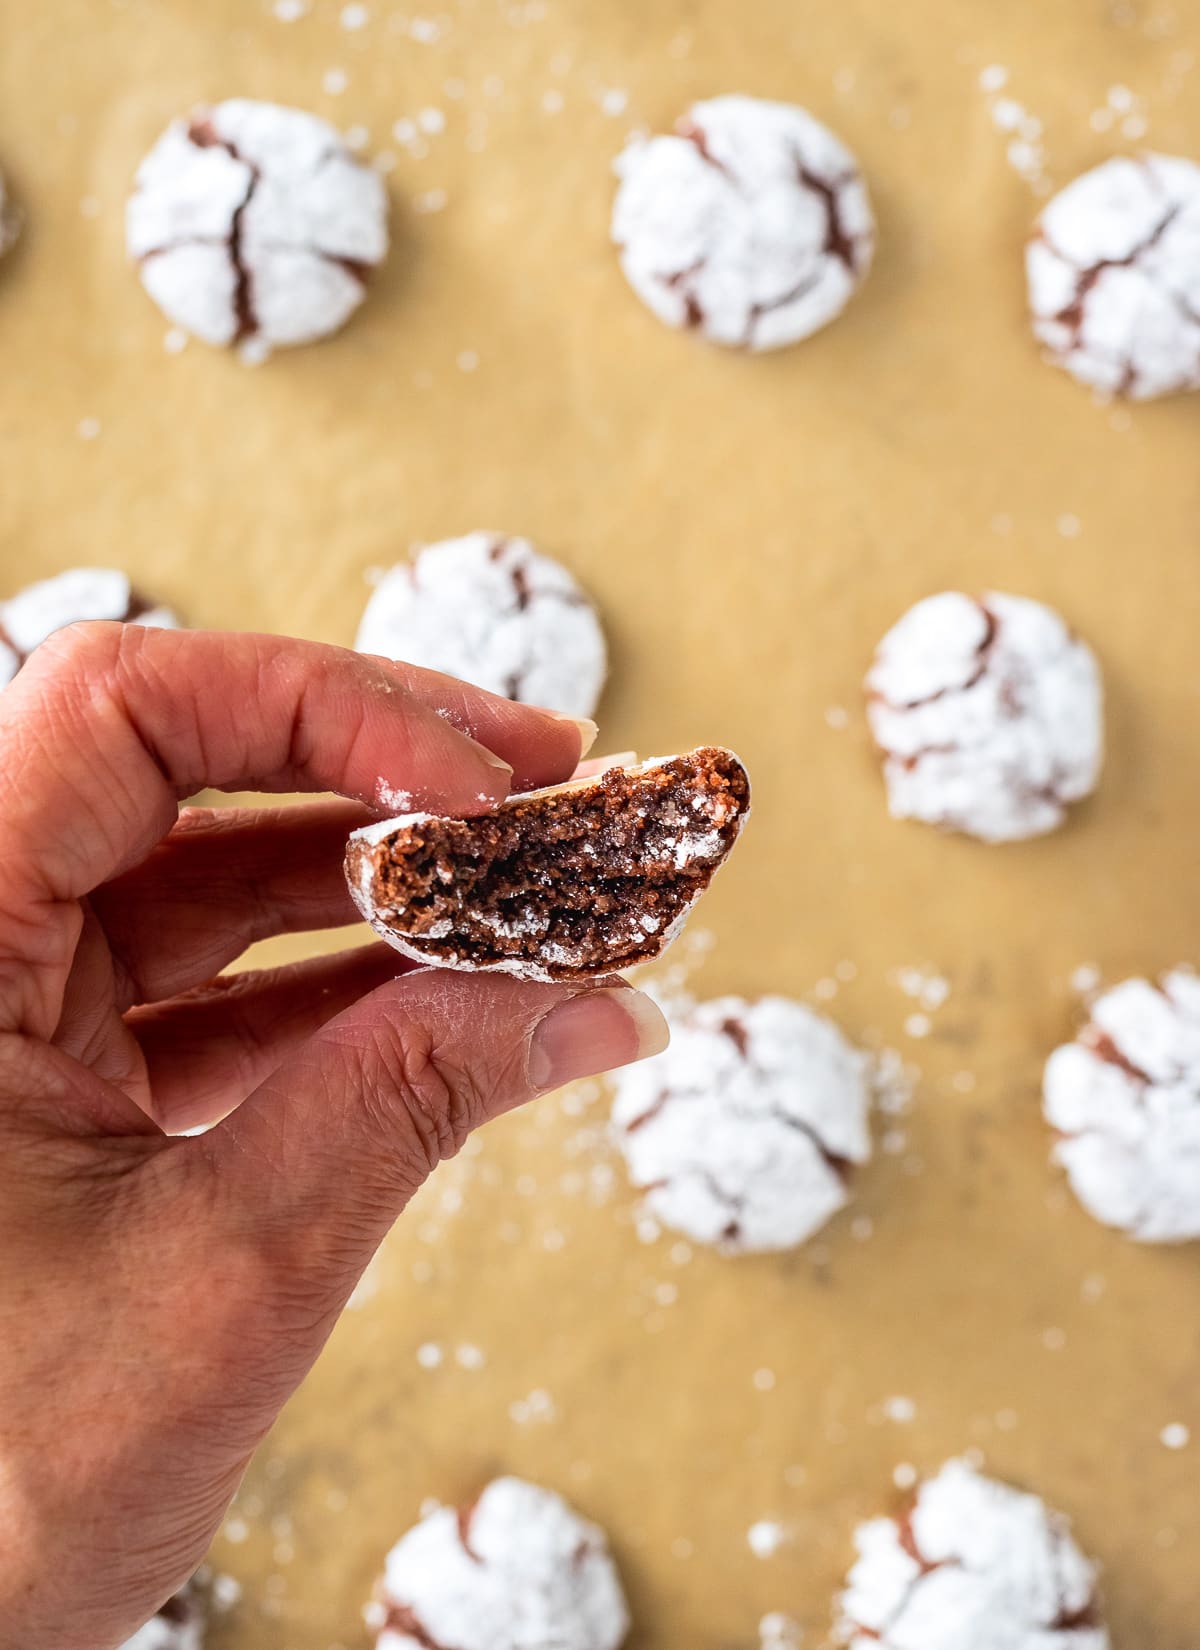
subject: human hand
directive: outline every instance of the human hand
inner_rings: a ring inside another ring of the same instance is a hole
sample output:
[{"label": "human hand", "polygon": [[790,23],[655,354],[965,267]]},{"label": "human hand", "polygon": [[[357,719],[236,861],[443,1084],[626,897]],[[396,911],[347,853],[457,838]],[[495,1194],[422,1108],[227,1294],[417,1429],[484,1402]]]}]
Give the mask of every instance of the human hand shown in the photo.
[{"label": "human hand", "polygon": [[[369,1258],[415,1188],[478,1124],[562,1083],[658,1052],[667,1032],[653,1004],[618,981],[586,989],[411,968],[382,943],[265,972],[212,979],[256,939],[354,920],[340,865],[345,837],[370,805],[478,813],[518,787],[565,779],[581,755],[577,724],[406,666],[287,639],[87,625],[54,635],[0,697],[0,1566],[1,1650],[108,1650],[135,1629],[200,1561],[255,1448],[314,1360]],[[331,791],[358,800],[264,810],[178,810],[179,799],[201,788]],[[208,1134],[179,1139],[179,1130],[219,1118]]]}]

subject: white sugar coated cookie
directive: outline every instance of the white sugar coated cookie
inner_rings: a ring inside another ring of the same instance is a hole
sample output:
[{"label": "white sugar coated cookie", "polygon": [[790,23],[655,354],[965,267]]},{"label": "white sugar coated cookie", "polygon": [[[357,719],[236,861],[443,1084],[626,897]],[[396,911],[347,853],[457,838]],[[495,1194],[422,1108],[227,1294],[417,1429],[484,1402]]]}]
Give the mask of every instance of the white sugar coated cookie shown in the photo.
[{"label": "white sugar coated cookie", "polygon": [[717,998],[671,1015],[672,1043],[663,1054],[617,1073],[612,1122],[634,1186],[645,1189],[645,1209],[671,1228],[728,1253],[780,1250],[802,1244],[848,1202],[847,1173],[870,1156],[870,1094],[866,1061],[830,1022],[798,1002],[770,996],[759,999]]},{"label": "white sugar coated cookie", "polygon": [[842,310],[867,273],[874,251],[874,219],[857,162],[841,141],[803,108],[734,94],[694,104],[681,119],[674,134],[635,138],[616,161],[619,178],[611,231],[625,275],[642,301],[667,325],[696,329],[712,342],[759,351],[790,345],[824,327]]},{"label": "white sugar coated cookie", "polygon": [[1168,1243],[1200,1239],[1200,977],[1181,969],[1165,974],[1157,985],[1143,979],[1130,979],[1103,994],[1092,1005],[1090,1020],[1075,1042],[1056,1049],[1047,1064],[1044,1083],[1044,1115],[1060,1137],[1055,1153],[1082,1205],[1098,1220],[1143,1241]]},{"label": "white sugar coated cookie", "polygon": [[194,1581],[186,1586],[163,1606],[161,1610],[123,1645],[119,1650],[203,1650],[207,1624],[207,1612],[204,1593]]},{"label": "white sugar coated cookie", "polygon": [[204,108],[170,126],[142,162],[127,210],[127,245],[145,287],[172,322],[213,345],[240,344],[259,357],[274,347],[307,343],[337,331],[363,300],[367,272],[383,260],[388,248],[386,191],[379,175],[355,159],[334,127],[306,112],[243,98]]},{"label": "white sugar coated cookie", "polygon": [[0,255],[4,254],[17,238],[20,228],[20,215],[8,196],[4,176],[0,172]]},{"label": "white sugar coated cookie", "polygon": [[842,1639],[854,1650],[1107,1650],[1109,1640],[1096,1605],[1096,1571],[1074,1542],[1067,1521],[1037,1497],[987,1478],[962,1461],[951,1461],[918,1488],[911,1511],[901,1518],[882,1517],[862,1525],[855,1534],[859,1555],[840,1601]]},{"label": "white sugar coated cookie", "polygon": [[1144,399],[1200,388],[1200,166],[1184,159],[1149,154],[1139,158],[1114,157],[1075,180],[1046,205],[1027,253],[1028,291],[1035,333],[1050,359],[1085,384],[1103,392]]},{"label": "white sugar coated cookie", "polygon": [[159,628],[178,628],[180,622],[168,608],[150,605],[140,597],[122,571],[99,568],[72,569],[28,587],[0,605],[0,686],[12,679],[33,650],[51,634],[69,624],[91,620],[114,620]]},{"label": "white sugar coated cookie", "polygon": [[978,598],[948,591],[917,603],[882,639],[866,681],[869,723],[882,755],[892,816],[918,819],[994,843],[1047,833],[1063,822],[1068,805],[1095,789],[1103,758],[1103,699],[1100,673],[1093,654],[1052,609],[1028,599],[995,593]]},{"label": "white sugar coated cookie", "polygon": [[441,1507],[408,1532],[389,1553],[377,1598],[366,1612],[369,1625],[378,1632],[377,1650],[426,1650],[433,1645],[462,1650],[617,1650],[626,1637],[630,1617],[603,1531],[582,1519],[558,1494],[510,1476],[492,1481],[472,1506],[461,1509]]},{"label": "white sugar coated cookie", "polygon": [[605,639],[592,603],[566,569],[521,538],[481,531],[424,546],[410,562],[398,564],[381,578],[365,609],[355,643],[357,649],[442,672],[511,699],[587,718],[593,714],[608,670]]}]

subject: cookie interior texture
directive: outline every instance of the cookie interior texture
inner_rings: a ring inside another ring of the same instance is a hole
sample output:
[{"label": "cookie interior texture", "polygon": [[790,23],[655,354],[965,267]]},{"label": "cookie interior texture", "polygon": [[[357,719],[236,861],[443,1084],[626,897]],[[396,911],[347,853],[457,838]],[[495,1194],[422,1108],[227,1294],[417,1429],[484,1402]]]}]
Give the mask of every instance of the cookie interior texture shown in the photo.
[{"label": "cookie interior texture", "polygon": [[656,957],[730,852],[749,806],[749,780],[739,760],[726,750],[708,747],[635,768],[614,767],[594,779],[515,797],[491,814],[468,820],[419,816],[355,836],[348,847],[347,876],[361,907],[380,932],[411,954],[458,968],[501,969],[551,980],[604,975]]}]

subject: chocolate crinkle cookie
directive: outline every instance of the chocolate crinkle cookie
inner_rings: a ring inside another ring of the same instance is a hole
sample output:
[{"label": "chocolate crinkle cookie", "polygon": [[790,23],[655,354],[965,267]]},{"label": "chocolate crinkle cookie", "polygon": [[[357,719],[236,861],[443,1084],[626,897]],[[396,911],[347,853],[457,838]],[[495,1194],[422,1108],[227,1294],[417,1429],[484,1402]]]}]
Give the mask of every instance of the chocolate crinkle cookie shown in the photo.
[{"label": "chocolate crinkle cookie", "polygon": [[870,1156],[868,1072],[865,1058],[851,1047],[833,1024],[801,1004],[776,996],[750,1001],[729,997],[703,1002],[671,1017],[672,1041],[665,1053],[618,1074],[612,1122],[634,1186],[645,1189],[646,1210],[675,1230],[730,1253],[787,1249],[805,1241],[847,1203],[849,1173]]},{"label": "chocolate crinkle cookie", "polygon": [[906,1512],[866,1522],[855,1534],[859,1555],[840,1601],[840,1640],[854,1650],[1108,1650],[1109,1642],[1096,1602],[1096,1571],[1074,1542],[1067,1521],[1039,1498],[983,1476],[963,1461],[951,1461],[919,1487]]},{"label": "chocolate crinkle cookie", "polygon": [[352,896],[366,920],[398,951],[425,963],[466,971],[497,971],[539,981],[596,979],[653,959],[664,951],[732,849],[749,811],[749,780],[734,754],[714,746],[632,767],[613,766],[593,777],[512,797],[491,812],[465,820],[418,813],[373,824],[353,834],[346,850],[346,874]]},{"label": "chocolate crinkle cookie", "polygon": [[262,102],[234,98],[171,124],[142,163],[127,210],[127,250],[139,264],[143,285],[172,322],[213,345],[245,345],[251,355],[263,355],[274,347],[307,343],[337,331],[362,301],[369,271],[383,260],[388,248],[386,191],[379,175],[355,159],[334,127],[308,113]]},{"label": "chocolate crinkle cookie", "polygon": [[1076,179],[1046,205],[1027,253],[1028,292],[1035,333],[1050,359],[1085,384],[1106,393],[1144,399],[1200,388],[1200,166],[1183,159],[1151,154],[1136,158],[1115,157]]},{"label": "chocolate crinkle cookie", "polygon": [[166,1602],[152,1618],[122,1646],[119,1650],[203,1650],[209,1618],[209,1589],[197,1580],[193,1580]]},{"label": "chocolate crinkle cookie", "polygon": [[472,1505],[464,1508],[439,1508],[410,1530],[390,1552],[376,1598],[366,1611],[368,1625],[377,1633],[376,1650],[618,1650],[629,1629],[628,1607],[602,1530],[584,1520],[557,1494],[516,1478],[493,1480]]},{"label": "chocolate crinkle cookie", "polygon": [[569,572],[522,538],[482,531],[424,546],[413,559],[391,569],[380,580],[365,609],[356,640],[357,649],[436,670],[508,698],[587,718],[596,707],[606,676],[606,643],[593,605]]},{"label": "chocolate crinkle cookie", "polygon": [[138,593],[122,571],[99,568],[73,569],[28,587],[0,604],[0,686],[11,680],[36,647],[56,631],[73,623],[91,620],[112,620],[159,628],[178,628],[180,622],[168,608],[154,604]]},{"label": "chocolate crinkle cookie", "polygon": [[1180,968],[1164,975],[1158,983],[1133,978],[1102,994],[1092,1005],[1090,1019],[1075,1042],[1056,1049],[1047,1064],[1044,1082],[1044,1115],[1059,1137],[1055,1153],[1082,1205],[1098,1220],[1144,1242],[1172,1243],[1200,1239],[1200,977]]},{"label": "chocolate crinkle cookie", "polygon": [[917,819],[996,843],[1047,833],[1063,822],[1068,805],[1088,795],[1097,784],[1103,756],[1102,678],[1092,652],[1053,610],[1032,600],[993,593],[979,599],[951,591],[919,601],[882,639],[866,681],[870,727],[882,754],[892,816]]},{"label": "chocolate crinkle cookie", "polygon": [[744,96],[724,96],[692,105],[671,134],[635,138],[615,163],[620,180],[611,227],[625,275],[642,301],[669,326],[695,329],[715,343],[761,351],[789,345],[819,330],[839,313],[865,277],[873,256],[874,224],[867,192],[855,159],[838,138],[803,108]]}]

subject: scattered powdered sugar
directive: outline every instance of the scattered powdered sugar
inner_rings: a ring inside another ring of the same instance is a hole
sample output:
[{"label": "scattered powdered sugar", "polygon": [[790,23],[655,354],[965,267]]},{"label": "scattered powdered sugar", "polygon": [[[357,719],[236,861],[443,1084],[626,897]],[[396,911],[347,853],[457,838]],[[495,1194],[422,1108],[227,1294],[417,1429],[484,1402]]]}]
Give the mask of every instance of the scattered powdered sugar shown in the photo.
[{"label": "scattered powdered sugar", "polygon": [[1013,96],[1009,88],[1009,73],[1002,65],[992,64],[980,71],[978,81],[987,101],[988,112],[994,128],[1004,138],[1006,157],[1010,166],[1039,193],[1048,192],[1049,184],[1045,169],[1045,152],[1043,140],[1043,123]]},{"label": "scattered powdered sugar", "polygon": [[55,632],[71,624],[84,621],[113,620],[160,628],[178,628],[178,619],[167,608],[150,606],[139,599],[124,572],[101,568],[72,569],[28,587],[0,605],[0,686],[12,678],[34,649]]},{"label": "scattered powdered sugar", "polygon": [[803,1642],[803,1632],[799,1623],[793,1618],[779,1612],[770,1612],[762,1617],[759,1623],[760,1650],[800,1650]]},{"label": "scattered powdered sugar", "polygon": [[356,640],[359,651],[384,655],[445,673],[509,698],[588,717],[597,706],[607,667],[605,639],[592,604],[565,567],[538,552],[524,539],[482,531],[423,547],[411,562],[400,564],[379,579],[365,609]]},{"label": "scattered powdered sugar", "polygon": [[782,1524],[771,1520],[760,1520],[751,1525],[747,1532],[746,1540],[751,1552],[760,1559],[771,1558],[786,1541],[788,1532]]},{"label": "scattered powdered sugar", "polygon": [[692,105],[671,135],[636,136],[615,163],[621,181],[613,210],[612,233],[626,278],[643,302],[669,326],[695,328],[712,342],[764,351],[794,343],[829,323],[843,308],[867,273],[873,253],[875,222],[855,158],[829,130],[800,107],[742,96],[725,96]]},{"label": "scattered powdered sugar", "polygon": [[1165,974],[1157,986],[1144,979],[1130,979],[1101,995],[1091,1006],[1091,1018],[1075,1042],[1056,1049],[1047,1063],[1044,1086],[1044,1115],[1060,1137],[1053,1155],[1065,1168],[1076,1196],[1095,1218],[1144,1242],[1177,1242],[1200,1239],[1200,977],[1181,969]]},{"label": "scattered powdered sugar", "polygon": [[389,1553],[377,1599],[367,1612],[368,1625],[378,1631],[377,1650],[411,1650],[444,1645],[459,1650],[530,1650],[533,1645],[557,1650],[617,1650],[629,1628],[628,1610],[603,1531],[582,1519],[560,1495],[510,1476],[491,1482],[473,1505],[462,1509],[438,1508],[410,1531]]},{"label": "scattered powdered sugar", "polygon": [[1027,253],[1028,292],[1035,333],[1050,360],[1096,391],[1146,399],[1200,387],[1200,167],[1186,159],[1149,154],[1135,158],[1115,157],[1076,179],[1047,204]]},{"label": "scattered powdered sugar", "polygon": [[918,1488],[912,1507],[902,1518],[880,1518],[862,1525],[855,1534],[859,1555],[840,1600],[841,1634],[852,1650],[1058,1650],[1107,1650],[1108,1636],[1095,1614],[1095,1570],[1073,1541],[1066,1521],[1036,1497],[982,1476],[963,1460],[950,1462]]},{"label": "scattered powdered sugar", "polygon": [[244,346],[258,359],[274,347],[312,342],[339,329],[364,298],[366,271],[383,261],[388,246],[386,190],[377,172],[357,162],[334,127],[307,112],[245,99],[232,99],[173,123],[142,162],[127,210],[127,251],[139,264],[143,285],[172,322],[212,344]]},{"label": "scattered powdered sugar", "polygon": [[992,593],[980,599],[948,591],[919,602],[883,637],[867,679],[869,721],[884,758],[890,810],[895,818],[916,818],[996,843],[1035,836],[1061,825],[1068,804],[1090,794],[1097,782],[1103,755],[1102,684],[1095,656],[1052,609],[1029,599]]},{"label": "scattered powdered sugar", "polygon": [[846,1203],[849,1166],[865,1162],[870,1154],[868,1064],[832,1024],[803,1005],[776,996],[750,1001],[732,997],[709,1000],[672,1017],[672,1043],[667,1052],[618,1074],[612,1122],[634,1186],[644,1189],[647,1212],[671,1227],[730,1253],[789,1248],[805,1241]]}]

